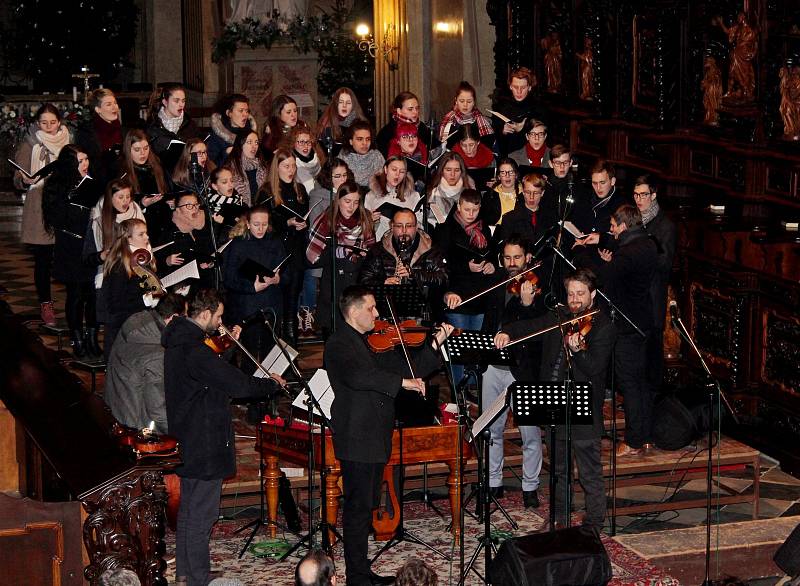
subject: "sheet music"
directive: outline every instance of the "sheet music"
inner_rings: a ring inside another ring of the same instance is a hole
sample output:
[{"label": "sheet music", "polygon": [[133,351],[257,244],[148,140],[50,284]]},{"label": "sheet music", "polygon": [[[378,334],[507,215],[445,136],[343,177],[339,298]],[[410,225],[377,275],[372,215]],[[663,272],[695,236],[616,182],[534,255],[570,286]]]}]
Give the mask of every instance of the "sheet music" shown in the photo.
[{"label": "sheet music", "polygon": [[507,406],[506,397],[507,399],[507,390],[504,390],[489,407],[490,408],[484,410],[482,414],[475,420],[472,426],[472,432],[473,438],[477,437],[481,433],[498,417]]},{"label": "sheet music", "polygon": [[154,248],[152,248],[152,252],[154,253],[166,248],[167,247],[173,244],[174,244],[174,240],[167,243],[158,246]]},{"label": "sheet music", "polygon": [[199,273],[198,266],[196,260],[193,261],[162,278],[161,281],[164,288],[168,288],[185,280],[192,278],[199,279]]},{"label": "sheet music", "polygon": [[231,239],[226,242],[219,247],[216,252],[219,254],[221,254],[230,244],[233,240]]},{"label": "sheet music", "polygon": [[11,158],[7,158],[7,161],[13,166],[30,179],[32,179],[33,175],[13,160]]},{"label": "sheet music", "polygon": [[[326,370],[322,369],[318,369],[308,383],[313,395],[317,400],[321,407],[325,416],[330,419],[331,415],[330,411],[334,398],[334,393],[330,384]],[[307,411],[308,407],[305,402],[306,398],[306,392],[304,389],[291,404],[295,407]],[[319,411],[314,407],[314,414],[320,415]]]},{"label": "sheet music", "polygon": [[587,236],[583,233],[570,221],[563,222],[559,222],[559,224],[562,224],[564,229],[568,232],[574,237],[580,239],[581,239]]},{"label": "sheet music", "polygon": [[173,145],[174,144],[183,145],[187,144],[183,141],[175,139],[171,139],[167,147],[167,149],[171,148]]},{"label": "sheet music", "polygon": [[509,118],[502,114],[498,112],[494,111],[490,109],[485,110],[491,115],[497,118],[506,123],[510,123],[511,121]]},{"label": "sheet music", "polygon": [[[264,359],[261,364],[267,372],[283,375],[289,367],[289,363],[278,345],[275,345]],[[299,354],[298,351],[279,338],[278,343],[284,348],[293,362]],[[265,376],[261,370],[257,369],[253,375],[258,378],[264,378]]]}]

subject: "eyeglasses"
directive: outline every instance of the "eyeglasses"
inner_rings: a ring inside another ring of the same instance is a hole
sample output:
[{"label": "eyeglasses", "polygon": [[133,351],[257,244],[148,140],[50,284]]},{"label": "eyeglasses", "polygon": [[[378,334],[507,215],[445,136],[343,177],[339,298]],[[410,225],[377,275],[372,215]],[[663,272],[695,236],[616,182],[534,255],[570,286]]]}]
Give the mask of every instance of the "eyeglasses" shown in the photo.
[{"label": "eyeglasses", "polygon": [[183,204],[176,207],[181,208],[185,208],[191,211],[196,209],[199,208],[199,204],[195,203],[186,203],[188,204]]},{"label": "eyeglasses", "polygon": [[546,132],[529,132],[528,135],[529,137],[538,138],[543,138],[546,136]]},{"label": "eyeglasses", "polygon": [[414,139],[415,139],[419,136],[415,134],[403,134],[398,138],[407,140]]},{"label": "eyeglasses", "polygon": [[649,198],[652,194],[653,193],[649,191],[647,192],[635,192],[633,193],[634,199],[641,200],[643,200]]},{"label": "eyeglasses", "polygon": [[526,196],[531,197],[538,196],[542,196],[544,192],[543,190],[539,190],[535,191],[524,190],[523,193]]},{"label": "eyeglasses", "polygon": [[200,150],[196,151],[192,151],[192,154],[197,154],[198,156],[203,155],[203,156],[207,156],[208,152],[207,150]]},{"label": "eyeglasses", "polygon": [[314,144],[315,143],[311,140],[298,140],[297,139],[296,144],[303,146],[309,146]]},{"label": "eyeglasses", "polygon": [[564,161],[555,160],[551,161],[554,166],[562,167],[566,167],[570,165],[571,164],[571,160]]},{"label": "eyeglasses", "polygon": [[512,170],[508,170],[506,171],[499,171],[498,174],[499,176],[503,176],[507,177],[509,176],[513,176],[517,173],[516,172]]}]

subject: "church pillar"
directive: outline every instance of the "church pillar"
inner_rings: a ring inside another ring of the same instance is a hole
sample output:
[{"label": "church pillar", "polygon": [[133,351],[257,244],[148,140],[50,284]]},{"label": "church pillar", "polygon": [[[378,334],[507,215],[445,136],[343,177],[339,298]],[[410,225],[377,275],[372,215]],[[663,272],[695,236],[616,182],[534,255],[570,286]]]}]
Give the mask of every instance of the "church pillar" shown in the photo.
[{"label": "church pillar", "polygon": [[[374,86],[376,127],[380,129],[388,120],[392,101],[399,92],[410,89],[409,24],[407,17],[407,0],[379,0],[374,0],[374,11],[373,34],[377,46],[376,51],[374,74]],[[398,65],[394,71],[384,57],[382,47],[386,36],[391,41],[397,44],[397,51],[390,57],[397,61]],[[418,35],[418,30],[412,33],[413,38]],[[420,0],[408,0],[410,2],[420,2]],[[419,50],[415,48],[415,53]]]}]

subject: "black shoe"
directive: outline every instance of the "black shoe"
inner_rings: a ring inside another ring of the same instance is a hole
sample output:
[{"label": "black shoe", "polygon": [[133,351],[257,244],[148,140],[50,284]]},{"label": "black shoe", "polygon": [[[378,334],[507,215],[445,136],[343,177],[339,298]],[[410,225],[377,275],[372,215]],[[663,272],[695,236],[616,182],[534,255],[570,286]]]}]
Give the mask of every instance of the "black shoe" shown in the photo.
[{"label": "black shoe", "polygon": [[83,359],[85,356],[86,358],[87,350],[85,341],[82,330],[74,330],[71,334],[71,342],[72,350],[73,354],[76,359]]},{"label": "black shoe", "polygon": [[491,496],[495,498],[496,499],[500,499],[504,497],[504,489],[503,485],[498,487],[490,487],[489,491]]},{"label": "black shoe", "polygon": [[98,336],[98,332],[96,328],[88,328],[85,332],[86,348],[89,354],[98,360],[104,356],[104,352],[99,343]]},{"label": "black shoe", "polygon": [[525,509],[532,508],[538,508],[540,505],[537,489],[532,491],[523,491],[523,499]]},{"label": "black shoe", "polygon": [[371,571],[370,576],[371,583],[375,586],[382,585],[389,585],[394,584],[396,580],[396,576],[382,576],[375,573]]}]

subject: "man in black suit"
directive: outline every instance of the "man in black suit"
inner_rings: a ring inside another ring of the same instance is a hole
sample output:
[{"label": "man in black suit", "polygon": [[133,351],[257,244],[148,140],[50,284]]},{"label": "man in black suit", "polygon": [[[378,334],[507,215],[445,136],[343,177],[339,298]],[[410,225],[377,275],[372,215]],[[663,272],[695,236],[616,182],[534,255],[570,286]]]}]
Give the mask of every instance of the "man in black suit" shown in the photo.
[{"label": "man in black suit", "polygon": [[373,510],[378,504],[383,471],[391,453],[394,418],[394,400],[402,387],[425,395],[425,385],[423,379],[406,377],[385,368],[379,359],[367,346],[364,335],[373,329],[378,315],[374,296],[367,288],[356,285],[345,289],[339,301],[339,308],[346,322],[326,341],[323,361],[335,396],[331,409],[331,418],[335,454],[341,463],[344,494],[343,517],[343,536],[347,584],[357,586],[394,583],[394,577],[380,576],[371,571],[368,555],[368,540]]},{"label": "man in black suit", "polygon": [[[500,394],[516,381],[538,381],[538,367],[534,367],[534,361],[531,356],[539,357],[541,352],[539,339],[531,342],[514,345],[510,350],[515,365],[489,365],[482,377],[481,401],[483,410],[488,409]],[[498,287],[487,294],[487,305],[481,332],[494,335],[507,324],[535,316],[535,286],[523,276],[518,284],[517,294],[510,293],[506,286]],[[538,490],[542,459],[541,429],[535,426],[520,426],[523,458],[523,475],[522,480],[523,500],[525,508],[535,508],[539,507]],[[495,498],[503,497],[503,476],[504,454],[503,437],[507,416],[506,411],[491,425],[491,443],[489,453],[490,491]],[[501,256],[503,268],[496,274],[498,283],[523,272],[532,260],[526,244],[517,234],[506,237]]]},{"label": "man in black suit", "polygon": [[[564,352],[569,352],[575,382],[592,382],[591,392],[593,423],[589,425],[571,425],[572,450],[578,470],[580,482],[585,494],[586,514],[582,524],[602,529],[605,515],[605,497],[601,459],[601,437],[603,430],[603,407],[606,374],[615,338],[615,327],[603,311],[593,316],[591,330],[584,336],[577,332],[562,338],[561,331],[557,328],[542,335],[542,350],[539,376],[542,380],[563,381],[567,373],[568,362]],[[550,314],[537,318],[509,323],[495,337],[495,345],[499,348],[505,347],[509,341],[595,308],[596,277],[589,269],[579,269],[564,278],[569,314]],[[570,518],[566,506],[566,494],[563,486],[568,470],[564,457],[567,439],[563,426],[558,426],[556,434],[555,463],[551,462],[551,469],[555,470],[557,486],[555,501],[557,524],[568,526]]]},{"label": "man in black suit", "polygon": [[617,243],[616,251],[597,250],[602,261],[597,274],[604,291],[623,313],[646,335],[644,339],[623,318],[618,320],[618,334],[614,354],[616,381],[623,396],[626,422],[625,441],[618,444],[618,455],[623,456],[636,453],[651,443],[652,413],[654,398],[652,390],[646,379],[646,349],[653,326],[653,305],[651,295],[651,286],[658,260],[656,246],[644,230],[639,209],[626,204],[619,207],[610,217],[610,230]]},{"label": "man in black suit", "polygon": [[658,393],[663,382],[663,335],[665,322],[669,282],[677,243],[677,228],[659,205],[657,199],[657,186],[652,177],[645,175],[637,178],[634,182],[633,194],[635,203],[641,215],[645,231],[656,246],[658,257],[656,269],[652,280],[650,289],[653,306],[653,328],[647,344],[647,378],[653,393]]}]

